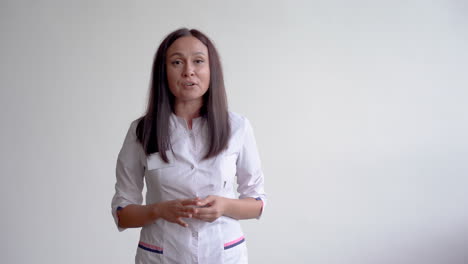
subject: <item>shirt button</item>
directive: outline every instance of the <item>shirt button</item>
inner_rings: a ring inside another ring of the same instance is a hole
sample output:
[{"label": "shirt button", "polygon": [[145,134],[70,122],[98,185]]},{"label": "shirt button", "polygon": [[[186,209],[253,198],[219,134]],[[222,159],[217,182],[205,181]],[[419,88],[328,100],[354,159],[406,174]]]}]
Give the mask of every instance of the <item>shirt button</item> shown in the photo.
[{"label": "shirt button", "polygon": [[198,232],[194,231],[193,230],[192,235],[194,238],[198,238]]},{"label": "shirt button", "polygon": [[191,165],[191,169],[194,170],[195,166],[193,165]]}]

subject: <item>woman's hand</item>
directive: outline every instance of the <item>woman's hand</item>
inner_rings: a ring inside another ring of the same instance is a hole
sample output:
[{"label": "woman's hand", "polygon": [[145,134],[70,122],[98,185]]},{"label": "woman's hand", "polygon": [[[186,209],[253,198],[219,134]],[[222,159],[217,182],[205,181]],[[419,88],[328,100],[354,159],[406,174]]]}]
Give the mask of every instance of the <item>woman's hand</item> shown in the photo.
[{"label": "woman's hand", "polygon": [[180,218],[192,218],[195,212],[196,208],[189,206],[194,206],[199,205],[199,197],[194,199],[190,199],[180,200],[182,199],[168,201],[159,203],[153,204],[152,209],[152,213],[155,219],[161,218],[169,222],[175,223],[185,227],[189,225]]},{"label": "woman's hand", "polygon": [[211,195],[201,200],[194,200],[197,201],[197,206],[201,206],[203,208],[197,208],[194,213],[193,218],[208,222],[212,222],[214,221],[224,214],[228,205],[228,198],[217,196]]}]

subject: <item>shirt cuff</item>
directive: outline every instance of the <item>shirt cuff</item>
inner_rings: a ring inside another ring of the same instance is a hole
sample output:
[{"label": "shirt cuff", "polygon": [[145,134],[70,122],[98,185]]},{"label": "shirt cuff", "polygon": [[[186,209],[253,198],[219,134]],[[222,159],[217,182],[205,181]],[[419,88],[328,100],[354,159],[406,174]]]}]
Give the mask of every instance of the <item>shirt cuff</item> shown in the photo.
[{"label": "shirt cuff", "polygon": [[120,219],[118,213],[118,211],[122,210],[126,205],[121,205],[123,206],[117,206],[117,207],[112,209],[112,214],[117,228],[120,233],[128,228],[123,228],[119,226]]},{"label": "shirt cuff", "polygon": [[252,197],[256,199],[254,200],[260,201],[262,202],[262,206],[260,212],[260,214],[255,218],[259,220],[263,214],[264,208],[266,204],[266,202],[265,198],[259,197]]}]

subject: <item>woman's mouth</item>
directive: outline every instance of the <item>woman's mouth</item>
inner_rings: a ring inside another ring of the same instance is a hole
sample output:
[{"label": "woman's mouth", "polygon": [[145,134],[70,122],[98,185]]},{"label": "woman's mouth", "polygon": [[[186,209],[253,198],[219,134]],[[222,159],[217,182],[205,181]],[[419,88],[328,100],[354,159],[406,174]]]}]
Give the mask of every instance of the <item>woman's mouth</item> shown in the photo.
[{"label": "woman's mouth", "polygon": [[193,86],[197,84],[194,82],[184,82],[183,85],[188,87],[192,87]]}]

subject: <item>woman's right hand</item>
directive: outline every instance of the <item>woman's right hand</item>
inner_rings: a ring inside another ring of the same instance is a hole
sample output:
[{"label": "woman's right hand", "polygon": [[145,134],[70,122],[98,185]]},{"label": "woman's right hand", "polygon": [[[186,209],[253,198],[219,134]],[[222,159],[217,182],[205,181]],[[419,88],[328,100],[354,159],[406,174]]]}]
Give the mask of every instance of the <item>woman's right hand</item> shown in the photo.
[{"label": "woman's right hand", "polygon": [[197,212],[196,208],[189,206],[198,206],[200,199],[195,197],[194,199],[190,199],[180,200],[182,199],[168,201],[152,204],[151,208],[152,214],[156,219],[161,218],[169,222],[175,223],[181,225],[182,227],[186,227],[189,225],[180,218],[191,218]]}]

